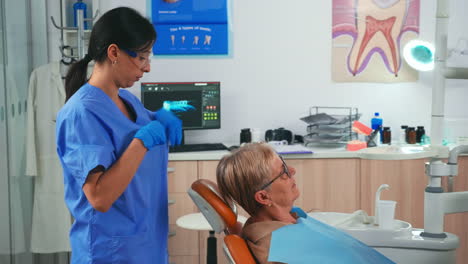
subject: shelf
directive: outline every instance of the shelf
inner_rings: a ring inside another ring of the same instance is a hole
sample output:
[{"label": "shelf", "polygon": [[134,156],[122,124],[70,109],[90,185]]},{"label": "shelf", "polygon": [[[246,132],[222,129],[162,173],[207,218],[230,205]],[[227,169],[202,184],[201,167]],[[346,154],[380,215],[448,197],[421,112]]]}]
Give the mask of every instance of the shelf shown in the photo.
[{"label": "shelf", "polygon": [[[66,34],[77,34],[78,31],[76,30],[64,30],[63,32]],[[86,34],[90,34],[91,32],[91,30],[84,30],[83,32]]]}]

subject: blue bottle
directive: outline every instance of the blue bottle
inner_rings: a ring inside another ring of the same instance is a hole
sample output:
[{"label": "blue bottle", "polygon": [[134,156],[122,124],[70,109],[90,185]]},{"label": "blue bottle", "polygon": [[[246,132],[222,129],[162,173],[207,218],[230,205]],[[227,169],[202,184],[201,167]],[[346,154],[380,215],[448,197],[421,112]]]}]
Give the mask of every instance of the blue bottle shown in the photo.
[{"label": "blue bottle", "polygon": [[[77,27],[78,25],[78,10],[83,10],[83,18],[87,18],[87,7],[86,3],[83,2],[83,0],[77,0],[77,2],[73,4],[74,16],[74,27]],[[87,21],[84,21],[84,29],[88,29],[88,25]]]},{"label": "blue bottle", "polygon": [[371,128],[374,130],[379,130],[379,134],[380,135],[376,136],[379,140],[380,138],[379,143],[383,142],[382,141],[383,132],[382,134],[383,123],[383,119],[380,116],[379,112],[375,112],[374,115],[374,116],[371,120]]}]

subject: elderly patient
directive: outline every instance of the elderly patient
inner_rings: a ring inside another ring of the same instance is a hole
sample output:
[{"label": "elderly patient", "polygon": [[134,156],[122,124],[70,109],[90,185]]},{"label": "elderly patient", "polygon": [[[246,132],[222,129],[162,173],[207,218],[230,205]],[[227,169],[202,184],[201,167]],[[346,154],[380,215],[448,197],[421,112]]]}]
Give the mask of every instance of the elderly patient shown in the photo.
[{"label": "elderly patient", "polygon": [[227,199],[233,199],[251,215],[243,227],[242,234],[255,257],[259,263],[394,263],[383,255],[343,232],[307,216],[301,209],[292,206],[300,194],[295,181],[296,170],[285,162],[267,143],[254,143],[246,145],[223,157],[217,168],[217,182],[222,195]]}]

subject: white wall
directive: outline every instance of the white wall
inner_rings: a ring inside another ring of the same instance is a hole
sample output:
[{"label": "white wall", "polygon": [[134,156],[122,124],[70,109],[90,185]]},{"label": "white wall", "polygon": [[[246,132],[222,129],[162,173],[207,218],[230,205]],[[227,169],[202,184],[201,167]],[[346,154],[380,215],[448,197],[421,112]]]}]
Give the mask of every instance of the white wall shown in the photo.
[{"label": "white wall", "polygon": [[[464,61],[463,65],[468,65],[468,26],[468,18],[466,15],[468,8],[468,1],[464,0],[452,0],[450,3],[450,14],[448,36],[448,50],[451,51],[454,49],[463,49],[467,52],[461,57]],[[468,80],[447,80],[446,101],[446,116],[450,118],[468,118],[468,112],[464,106],[467,102],[468,98]],[[451,58],[448,58],[447,63],[450,66],[460,66],[455,64],[451,64]],[[452,56],[460,56],[460,54],[453,53]],[[467,131],[464,135],[468,135]]]},{"label": "white wall", "polygon": [[[217,142],[238,143],[240,129],[247,127],[264,129],[283,127],[290,129],[297,134],[305,134],[307,125],[298,119],[308,114],[309,106],[347,106],[358,107],[363,114],[361,121],[368,123],[374,111],[379,111],[383,117],[385,126],[391,126],[395,132],[403,124],[413,126],[424,125],[428,132],[430,127],[432,77],[432,73],[421,73],[419,82],[390,84],[376,83],[335,83],[331,81],[331,1],[314,1],[306,0],[284,1],[259,0],[251,1],[231,0],[231,9],[232,51],[229,57],[153,57],[151,73],[145,75],[141,81],[222,81],[222,128],[218,130],[186,131],[187,142]],[[430,41],[434,40],[436,0],[421,0],[420,31],[420,38]],[[447,88],[447,100],[468,98],[468,82],[457,82],[455,90],[451,90],[451,83]],[[146,0],[120,1],[101,1],[100,5],[103,10],[119,5],[133,5],[145,14]],[[448,112],[459,113],[463,111],[461,106],[450,106]],[[139,83],[130,90],[139,96]]]}]

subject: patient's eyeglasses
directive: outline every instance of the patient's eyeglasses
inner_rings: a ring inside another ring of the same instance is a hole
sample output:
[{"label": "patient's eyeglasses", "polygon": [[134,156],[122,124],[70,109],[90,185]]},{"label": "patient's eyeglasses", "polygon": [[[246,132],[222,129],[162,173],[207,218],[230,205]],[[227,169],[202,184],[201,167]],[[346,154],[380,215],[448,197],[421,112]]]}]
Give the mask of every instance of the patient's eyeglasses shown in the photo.
[{"label": "patient's eyeglasses", "polygon": [[280,174],[264,185],[259,189],[262,190],[263,190],[269,186],[276,180],[285,174],[286,174],[288,178],[290,178],[292,177],[287,165],[284,160],[282,156],[279,156],[282,162],[283,170]]},{"label": "patient's eyeglasses", "polygon": [[121,49],[126,52],[125,53],[131,57],[131,60],[133,64],[141,69],[145,69],[144,68],[151,63],[150,55],[152,54],[148,53],[148,55],[143,55],[143,53],[141,53],[126,49]]}]

